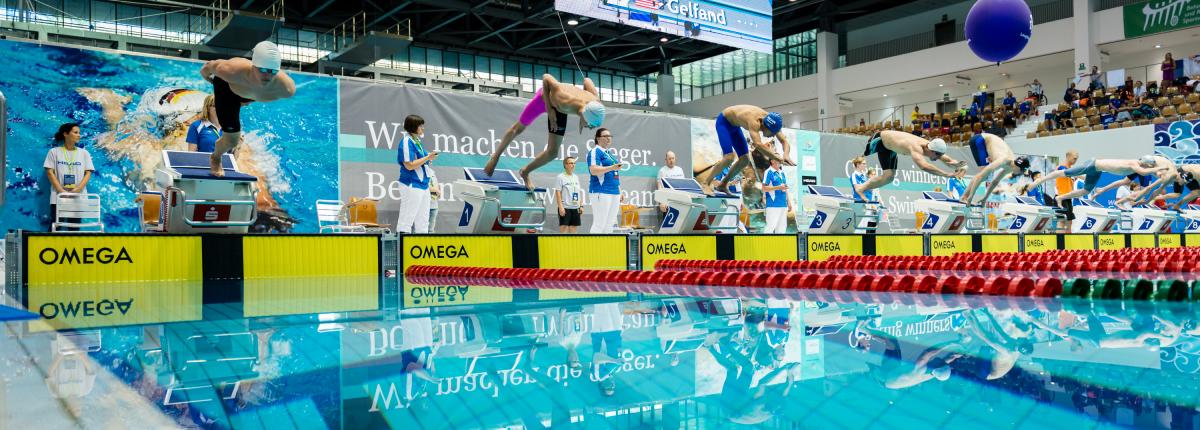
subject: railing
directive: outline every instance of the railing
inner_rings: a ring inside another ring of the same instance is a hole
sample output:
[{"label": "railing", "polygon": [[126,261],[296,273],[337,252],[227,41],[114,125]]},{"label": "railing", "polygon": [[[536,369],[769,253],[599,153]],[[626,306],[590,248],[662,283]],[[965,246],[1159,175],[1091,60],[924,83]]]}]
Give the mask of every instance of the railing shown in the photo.
[{"label": "railing", "polygon": [[[51,13],[45,13],[23,8],[0,8],[0,22],[9,22],[0,26],[8,28],[20,28],[14,24],[23,23],[50,26],[81,31],[137,37],[139,38],[186,44],[198,43],[212,29],[210,19],[202,15],[194,15],[185,13],[186,8],[170,10],[147,9],[147,11],[157,11],[149,15],[103,20],[97,20],[91,15],[84,17],[70,15],[60,10],[55,10]],[[127,23],[137,19],[164,15],[180,15],[188,17],[186,29],[156,28]]]},{"label": "railing", "polygon": [[202,15],[205,18],[209,25],[210,30],[215,29],[230,16],[233,14],[231,0],[216,0],[212,3],[211,8],[205,9]]},{"label": "railing", "polygon": [[[353,44],[368,34],[368,24],[366,11],[355,14],[350,18],[321,35],[317,39],[317,49],[322,51],[337,52]],[[403,19],[394,25],[376,33],[382,33],[391,35],[411,38],[411,20]]]}]

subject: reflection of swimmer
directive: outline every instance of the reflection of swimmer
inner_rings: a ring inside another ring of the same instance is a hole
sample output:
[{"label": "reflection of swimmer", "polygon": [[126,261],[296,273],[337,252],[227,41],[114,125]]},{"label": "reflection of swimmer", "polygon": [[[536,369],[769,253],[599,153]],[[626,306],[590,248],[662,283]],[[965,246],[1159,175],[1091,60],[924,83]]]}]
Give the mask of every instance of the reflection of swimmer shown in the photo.
[{"label": "reflection of swimmer", "polygon": [[278,48],[273,42],[265,41],[257,44],[253,50],[253,59],[237,58],[209,61],[201,69],[201,74],[205,80],[213,84],[217,116],[224,134],[216,143],[216,149],[210,158],[211,164],[211,173],[216,176],[223,176],[221,165],[221,155],[235,147],[241,140],[242,131],[240,114],[241,106],[255,101],[268,102],[293,97],[296,91],[295,84],[289,76],[281,70],[281,62]]},{"label": "reflection of swimmer", "polygon": [[557,81],[552,75],[544,74],[542,80],[542,87],[534,98],[527,104],[516,122],[506,132],[483,169],[489,176],[493,173],[500,158],[510,143],[540,116],[546,113],[549,135],[546,148],[534,159],[519,172],[530,190],[534,188],[528,176],[535,170],[557,157],[567,126],[568,115],[577,114],[580,118],[580,133],[584,127],[593,129],[601,126],[605,117],[605,107],[600,103],[597,89],[590,78],[584,78],[583,89]]},{"label": "reflection of swimmer", "polygon": [[1017,360],[1020,356],[1032,353],[1033,347],[1032,342],[1027,339],[1015,339],[1007,335],[998,322],[985,310],[981,310],[988,321],[986,323],[981,321],[974,311],[967,311],[963,313],[969,322],[968,326],[977,339],[983,342],[986,346],[982,348],[977,357],[981,362],[977,375],[986,380],[995,380],[1007,375],[1015,366]]},{"label": "reflection of swimmer", "polygon": [[1123,319],[1113,315],[1109,317],[1129,324],[1131,330],[1124,330],[1111,333],[1106,330],[1097,315],[1093,313],[1086,317],[1087,330],[1081,330],[1073,329],[1068,332],[1074,338],[1086,341],[1100,348],[1113,349],[1155,347],[1167,347],[1178,341],[1182,332],[1179,326],[1156,316],[1141,315],[1132,320]]},{"label": "reflection of swimmer", "polygon": [[[720,345],[710,345],[709,350],[714,359],[724,368],[726,372],[720,398],[721,404],[730,412],[729,421],[740,424],[756,424],[764,422],[775,416],[786,404],[782,399],[788,396],[794,381],[795,372],[790,371],[793,365],[786,365],[775,369],[758,380],[757,387],[753,386],[756,367],[749,358],[737,351],[736,347],[729,343],[723,341]],[[787,380],[782,387],[766,385],[782,372],[786,372]]]}]

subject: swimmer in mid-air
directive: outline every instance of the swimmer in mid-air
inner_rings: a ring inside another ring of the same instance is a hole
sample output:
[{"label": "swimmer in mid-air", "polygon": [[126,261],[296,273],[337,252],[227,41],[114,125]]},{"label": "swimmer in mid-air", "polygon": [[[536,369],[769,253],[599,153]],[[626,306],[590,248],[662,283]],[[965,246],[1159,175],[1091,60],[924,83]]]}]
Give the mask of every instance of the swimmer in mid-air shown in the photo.
[{"label": "swimmer in mid-air", "polygon": [[[723,158],[705,173],[703,178],[697,176],[697,180],[709,195],[712,190],[708,188],[714,177],[736,160],[729,172],[740,172],[751,159],[749,151],[751,145],[772,160],[777,160],[786,165],[796,165],[789,160],[782,158],[769,146],[764,143],[762,137],[776,137],[785,149],[790,145],[785,136],[779,133],[782,128],[782,116],[775,112],[769,112],[756,106],[746,105],[736,105],[725,108],[717,117],[715,125],[717,137],[722,150]],[[729,174],[719,182],[716,190],[723,193],[728,193],[728,185],[734,174]],[[745,128],[749,133],[750,146],[741,130]]]},{"label": "swimmer in mid-air", "polygon": [[230,59],[209,61],[202,66],[201,73],[204,79],[212,83],[215,109],[223,134],[215,143],[215,148],[211,155],[211,173],[215,176],[224,176],[221,164],[221,156],[235,147],[241,140],[242,130],[240,116],[241,107],[255,101],[266,102],[293,97],[296,91],[295,83],[281,68],[281,61],[278,47],[272,42],[264,41],[257,44],[252,52],[252,59],[236,57]]},{"label": "swimmer in mid-air", "polygon": [[534,98],[525,106],[518,119],[506,132],[485,166],[484,171],[489,177],[493,174],[501,156],[511,142],[541,115],[551,113],[547,115],[549,136],[546,148],[521,170],[520,174],[529,190],[535,189],[529,177],[532,172],[557,157],[567,128],[568,115],[573,114],[580,116],[580,133],[584,127],[594,129],[602,125],[605,117],[605,107],[600,103],[597,89],[589,77],[584,79],[583,89],[557,81],[552,75],[544,74],[543,85]]},{"label": "swimmer in mid-air", "polygon": [[1134,174],[1145,176],[1156,174],[1171,169],[1171,166],[1157,166],[1157,161],[1154,156],[1144,156],[1137,160],[1123,159],[1092,159],[1075,165],[1068,169],[1055,171],[1045,175],[1030,184],[1031,188],[1036,187],[1049,180],[1061,177],[1068,177],[1085,176],[1084,187],[1061,195],[1054,198],[1059,202],[1088,194],[1096,187],[1103,173],[1108,173],[1119,176],[1128,176]]},{"label": "swimmer in mid-air", "polygon": [[[864,183],[854,187],[856,194],[863,195],[868,191],[881,187],[893,180],[898,164],[898,154],[908,155],[920,170],[939,176],[961,178],[965,172],[966,161],[956,160],[946,155],[948,145],[941,139],[927,140],[909,133],[890,130],[884,130],[876,133],[868,141],[863,156],[877,155],[882,172]],[[955,171],[947,172],[932,164],[929,160],[938,160],[950,166],[956,167]]]},{"label": "swimmer in mid-air", "polygon": [[971,181],[960,201],[969,205],[979,185],[991,174],[995,173],[996,177],[988,186],[979,203],[985,202],[999,184],[1010,175],[1021,175],[1031,166],[1028,158],[1023,156],[1017,157],[1006,142],[1001,137],[988,133],[982,133],[972,136],[966,144],[975,162],[981,169]]}]

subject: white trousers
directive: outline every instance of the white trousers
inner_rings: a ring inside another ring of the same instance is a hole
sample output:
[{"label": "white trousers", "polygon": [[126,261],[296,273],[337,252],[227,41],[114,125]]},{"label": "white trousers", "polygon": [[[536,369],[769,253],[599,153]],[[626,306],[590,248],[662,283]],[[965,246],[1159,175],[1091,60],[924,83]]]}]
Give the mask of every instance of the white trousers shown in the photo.
[{"label": "white trousers", "polygon": [[771,234],[777,234],[786,233],[787,229],[787,208],[783,207],[767,207],[764,211],[766,223],[762,233]]},{"label": "white trousers", "polygon": [[620,205],[620,195],[610,194],[591,193],[589,196],[592,203],[592,222],[590,233],[611,233],[619,215]]},{"label": "white trousers", "polygon": [[428,190],[415,188],[400,183],[401,202],[398,219],[395,230],[400,233],[429,233],[429,217],[431,198]]}]

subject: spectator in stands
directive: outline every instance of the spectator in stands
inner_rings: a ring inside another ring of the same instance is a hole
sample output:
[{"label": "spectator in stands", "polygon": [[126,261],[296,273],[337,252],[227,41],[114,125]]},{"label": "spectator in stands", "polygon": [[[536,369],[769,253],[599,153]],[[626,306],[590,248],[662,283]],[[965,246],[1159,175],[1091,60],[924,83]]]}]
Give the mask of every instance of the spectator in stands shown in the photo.
[{"label": "spectator in stands", "polygon": [[1146,94],[1146,89],[1142,81],[1137,81],[1132,88],[1132,95],[1135,97],[1142,97]]},{"label": "spectator in stands", "polygon": [[189,127],[186,137],[186,142],[188,145],[188,150],[192,152],[207,152],[212,153],[215,149],[215,144],[221,135],[220,125],[216,115],[215,98],[213,95],[209,95],[205,99],[198,119],[193,122]]},{"label": "spectator in stands", "polygon": [[914,106],[913,111],[911,114],[911,121],[914,125],[919,123],[922,117],[921,113],[919,111],[919,106]]},{"label": "spectator in stands", "polygon": [[859,126],[861,127],[865,127],[866,125],[865,120],[864,118],[860,118]]},{"label": "spectator in stands", "polygon": [[1090,82],[1088,91],[1105,90],[1104,74],[1100,71],[1098,66],[1094,65],[1091,72],[1088,75]]},{"label": "spectator in stands", "polygon": [[1039,79],[1034,79],[1032,83],[1027,85],[1030,87],[1030,91],[1037,97],[1040,99],[1044,94],[1044,91],[1042,85],[1038,80]]},{"label": "spectator in stands", "polygon": [[1002,102],[1006,110],[1011,110],[1015,107],[1016,99],[1011,91],[1007,91],[1005,97]]},{"label": "spectator in stands", "polygon": [[1150,82],[1147,87],[1144,96],[1152,98],[1156,98],[1160,96],[1161,92],[1157,82]]},{"label": "spectator in stands", "polygon": [[401,202],[396,229],[399,233],[429,233],[429,215],[431,200],[429,188],[431,178],[428,171],[432,170],[430,163],[438,157],[438,151],[428,152],[423,148],[422,140],[424,133],[424,119],[417,115],[408,115],[403,124],[406,134],[398,154],[398,161],[401,166],[399,178],[401,194]]},{"label": "spectator in stands", "polygon": [[563,161],[564,173],[558,175],[555,188],[555,200],[557,204],[559,219],[559,233],[576,234],[581,223],[582,207],[582,190],[578,178],[574,172],[577,161],[575,157],[566,157]]},{"label": "spectator in stands", "polygon": [[[80,126],[75,123],[61,124],[54,136],[55,142],[61,145],[52,147],[48,152],[43,165],[52,188],[50,196],[50,215],[52,222],[57,222],[56,213],[58,195],[62,193],[86,193],[86,187],[94,171],[92,159],[88,150],[76,146],[81,138]],[[65,222],[81,222],[77,219],[64,219]]]},{"label": "spectator in stands", "polygon": [[1073,106],[1078,99],[1078,91],[1075,83],[1071,83],[1064,93],[1064,103],[1066,103]]},{"label": "spectator in stands", "polygon": [[589,193],[593,209],[593,216],[590,232],[594,234],[599,233],[611,233],[619,215],[620,207],[620,185],[618,171],[625,166],[606,151],[612,146],[612,134],[609,129],[601,127],[596,130],[595,139],[596,144],[587,155],[587,163],[590,176],[589,187]]},{"label": "spectator in stands", "polygon": [[1194,75],[1191,80],[1187,81],[1188,90],[1194,92],[1200,91],[1200,75]]},{"label": "spectator in stands", "polygon": [[[659,171],[657,176],[656,189],[661,189],[664,187],[663,182],[664,179],[682,179],[686,177],[681,167],[676,165],[677,155],[672,151],[667,151],[665,158],[665,164]],[[664,204],[660,204],[659,209],[660,213],[665,213],[668,207]]]},{"label": "spectator in stands", "polygon": [[1124,83],[1123,88],[1126,90],[1132,90],[1133,86],[1133,81],[1132,77],[1127,75]]},{"label": "spectator in stands", "polygon": [[1167,86],[1175,80],[1175,68],[1176,70],[1175,62],[1170,52],[1167,52],[1161,65],[1162,77],[1163,86]]}]

